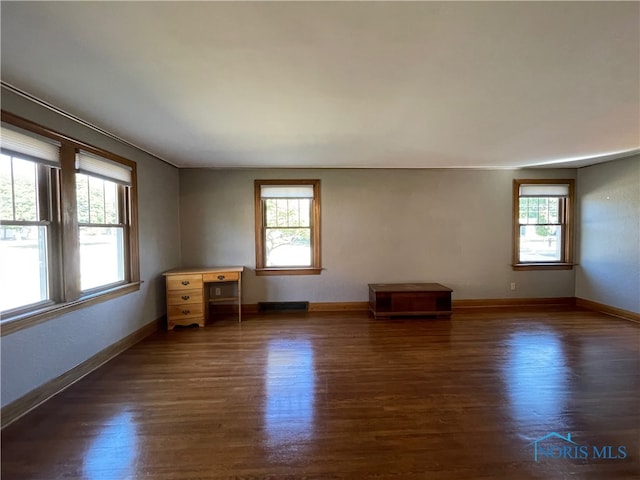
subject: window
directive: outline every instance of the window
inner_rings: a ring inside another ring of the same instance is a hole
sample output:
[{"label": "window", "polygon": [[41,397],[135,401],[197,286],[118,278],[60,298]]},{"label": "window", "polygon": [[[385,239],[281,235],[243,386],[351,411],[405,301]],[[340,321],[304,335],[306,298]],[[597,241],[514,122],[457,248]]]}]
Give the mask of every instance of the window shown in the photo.
[{"label": "window", "polygon": [[2,269],[0,276],[0,306],[3,335],[59,314],[68,309],[133,291],[139,288],[139,272],[135,178],[135,163],[96,148],[80,143],[6,112],[2,112],[0,171],[0,258]]},{"label": "window", "polygon": [[82,151],[77,154],[76,193],[80,248],[80,287],[82,291],[87,291],[103,286],[125,281],[125,253],[127,192],[131,184],[131,168]]},{"label": "window", "polygon": [[514,180],[514,260],[514,268],[572,268],[573,216],[574,179],[562,180]]},{"label": "window", "polygon": [[317,274],[321,273],[320,254],[320,180],[255,180],[256,240],[256,271],[258,275],[279,274]]},{"label": "window", "polygon": [[0,161],[0,261],[4,274],[0,276],[0,311],[9,311],[26,307],[46,305],[53,296],[51,275],[54,269],[50,259],[54,243],[52,239],[56,227],[52,224],[57,208],[52,195],[52,182],[56,180],[59,167],[59,143],[20,129],[9,130],[2,124],[2,151]]}]

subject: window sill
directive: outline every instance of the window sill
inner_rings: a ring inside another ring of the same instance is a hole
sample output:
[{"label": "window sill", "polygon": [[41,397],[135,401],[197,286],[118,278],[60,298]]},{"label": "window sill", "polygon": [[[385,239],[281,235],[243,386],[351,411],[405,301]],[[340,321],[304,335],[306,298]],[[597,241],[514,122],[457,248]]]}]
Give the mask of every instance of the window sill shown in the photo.
[{"label": "window sill", "polygon": [[513,264],[512,266],[513,270],[571,270],[576,265],[572,263],[520,263],[518,264]]},{"label": "window sill", "polygon": [[256,268],[255,271],[257,276],[287,275],[318,275],[322,273],[322,268],[309,267],[297,268],[277,268],[269,267],[267,268]]},{"label": "window sill", "polygon": [[65,303],[60,303],[49,306],[33,311],[3,318],[0,322],[0,336],[4,336],[49,320],[62,315],[91,305],[96,304],[139,290],[141,282],[135,282],[115,287],[108,290],[84,297],[74,301]]}]

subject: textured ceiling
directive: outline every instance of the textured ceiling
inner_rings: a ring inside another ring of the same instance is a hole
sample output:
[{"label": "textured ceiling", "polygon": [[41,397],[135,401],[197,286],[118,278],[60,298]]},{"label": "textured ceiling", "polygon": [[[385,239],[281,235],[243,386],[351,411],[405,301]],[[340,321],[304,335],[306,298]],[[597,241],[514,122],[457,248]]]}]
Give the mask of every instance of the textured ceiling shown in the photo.
[{"label": "textured ceiling", "polygon": [[503,168],[551,164],[580,166],[640,149],[640,3],[636,2],[406,2],[1,2],[2,81],[89,122],[180,167],[450,167]]}]

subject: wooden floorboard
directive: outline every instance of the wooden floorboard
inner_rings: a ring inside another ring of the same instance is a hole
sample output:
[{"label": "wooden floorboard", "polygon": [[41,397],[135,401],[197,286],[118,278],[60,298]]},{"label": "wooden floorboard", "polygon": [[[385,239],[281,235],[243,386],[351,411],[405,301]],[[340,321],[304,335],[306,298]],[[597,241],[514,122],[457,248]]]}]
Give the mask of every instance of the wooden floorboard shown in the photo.
[{"label": "wooden floorboard", "polygon": [[598,313],[575,310],[455,313],[451,319],[374,319],[360,312],[267,314],[247,317],[242,324],[227,318],[201,328],[158,333],[131,348],[2,431],[2,479],[157,479],[490,479],[635,479],[640,477],[640,325]]}]

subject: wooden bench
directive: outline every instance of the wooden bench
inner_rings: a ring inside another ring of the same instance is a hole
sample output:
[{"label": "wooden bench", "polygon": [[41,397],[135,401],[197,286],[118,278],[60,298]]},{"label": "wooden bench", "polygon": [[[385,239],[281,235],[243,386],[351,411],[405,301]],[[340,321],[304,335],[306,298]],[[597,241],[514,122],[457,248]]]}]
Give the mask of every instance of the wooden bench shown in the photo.
[{"label": "wooden bench", "polygon": [[369,308],[374,317],[411,316],[443,316],[449,318],[452,312],[451,305],[452,289],[437,283],[396,283],[394,284],[369,284]]}]

